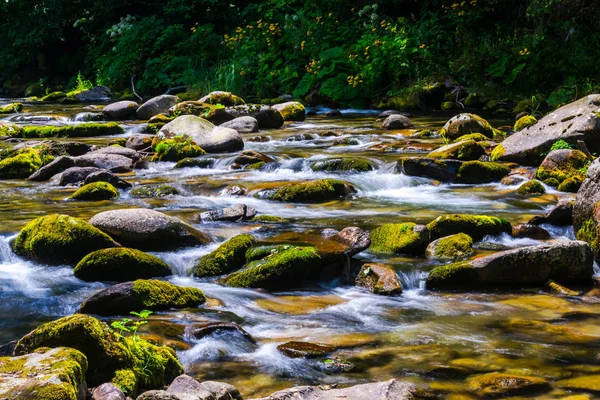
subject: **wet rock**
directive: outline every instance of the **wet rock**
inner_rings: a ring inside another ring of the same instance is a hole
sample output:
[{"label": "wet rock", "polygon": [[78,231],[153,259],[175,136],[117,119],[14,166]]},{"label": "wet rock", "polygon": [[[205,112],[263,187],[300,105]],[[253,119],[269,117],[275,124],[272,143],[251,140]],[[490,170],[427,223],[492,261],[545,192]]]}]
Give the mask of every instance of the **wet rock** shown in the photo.
[{"label": "wet rock", "polygon": [[16,346],[17,342],[16,340],[0,345],[0,357],[11,356],[14,354],[14,350]]},{"label": "wet rock", "polygon": [[202,118],[190,115],[187,115],[179,117],[162,127],[158,135],[167,138],[177,136],[186,136],[192,139],[199,146],[204,150],[209,153],[230,152],[242,150],[244,147],[243,141],[238,132],[232,129],[216,126]]},{"label": "wet rock", "polygon": [[226,274],[243,267],[246,262],[245,257],[247,251],[253,246],[255,239],[252,235],[246,234],[242,234],[234,237],[225,242],[212,252],[202,257],[195,266],[191,273],[198,277],[205,277],[216,276]]},{"label": "wet rock", "polygon": [[78,101],[83,103],[100,102],[104,102],[112,100],[113,95],[109,88],[105,86],[99,86],[82,92],[74,95],[73,97]]},{"label": "wet rock", "polygon": [[88,176],[92,174],[104,171],[103,169],[94,167],[72,167],[65,170],[61,173],[53,177],[52,183],[62,186],[75,185],[85,181]]},{"label": "wet rock", "polygon": [[241,326],[236,323],[232,322],[222,322],[216,321],[214,322],[200,323],[191,325],[187,330],[187,333],[191,336],[199,340],[203,338],[216,332],[233,332],[238,334],[242,336],[250,342],[255,343],[255,341],[249,333],[244,330]]},{"label": "wet rock", "polygon": [[516,238],[530,238],[540,240],[546,240],[551,238],[550,234],[544,229],[536,225],[530,224],[521,224],[519,225],[513,226],[512,231],[512,236]]},{"label": "wet rock", "polygon": [[204,222],[213,221],[246,221],[251,219],[257,214],[256,210],[244,204],[240,204],[227,208],[204,212],[199,215],[199,219]]},{"label": "wet rock", "polygon": [[37,147],[35,148],[43,147],[48,148],[50,153],[55,157],[64,156],[77,156],[85,154],[91,150],[92,146],[88,144],[78,142],[66,141],[45,140],[43,141],[28,141],[15,145],[13,149],[18,149],[26,147]]},{"label": "wet rock", "polygon": [[370,251],[385,253],[406,254],[421,255],[430,241],[430,233],[425,225],[419,225],[410,223],[392,224],[386,224],[379,227],[372,231],[370,236],[371,240]]},{"label": "wet rock", "polygon": [[102,290],[84,301],[77,312],[84,314],[92,314],[104,316],[129,315],[131,310],[148,310],[158,311],[179,308],[197,307],[206,301],[204,294],[198,289],[191,287],[180,287],[164,281],[139,279],[132,282],[119,283]]},{"label": "wet rock", "polygon": [[441,136],[449,140],[454,140],[464,135],[475,133],[480,133],[489,138],[493,138],[495,131],[489,123],[489,122],[475,114],[464,113],[456,116],[448,120],[440,132]]},{"label": "wet rock", "polygon": [[540,119],[537,123],[514,134],[505,139],[492,153],[492,158],[504,161],[511,161],[526,165],[538,165],[542,160],[543,154],[548,151],[555,142],[561,139],[569,143],[573,144],[582,139],[593,153],[600,147],[600,117],[596,114],[600,106],[600,95],[593,94],[562,107]]},{"label": "wet rock", "polygon": [[579,150],[565,149],[558,149],[550,152],[544,159],[538,169],[536,175],[537,179],[544,181],[553,178],[557,180],[559,184],[569,178],[580,177],[582,181],[584,177],[582,173],[588,166],[590,162],[585,154]]},{"label": "wet rock", "polygon": [[117,154],[95,153],[90,153],[73,158],[76,167],[94,167],[111,171],[111,172],[120,173],[130,172],[134,167],[134,161],[130,158]]},{"label": "wet rock", "polygon": [[110,235],[123,245],[138,249],[155,251],[166,250],[188,246],[195,246],[205,244],[211,241],[210,237],[178,219],[150,209],[124,209],[103,212],[95,215],[90,221],[91,225]]},{"label": "wet rock", "polygon": [[199,116],[217,125],[222,124],[235,118],[226,112],[224,108],[198,101],[185,101],[180,103],[179,103],[169,109],[169,115],[173,116],[190,115]]},{"label": "wet rock", "polygon": [[75,277],[88,282],[104,281],[121,282],[125,282],[134,280],[168,276],[172,274],[171,268],[163,261],[157,257],[135,249],[123,248],[106,249],[98,250],[88,254],[76,265],[73,272]]},{"label": "wet rock", "polygon": [[294,135],[287,138],[286,141],[288,142],[305,141],[309,141],[314,140],[318,138],[318,136],[313,134],[307,133],[299,133]]},{"label": "wet rock", "polygon": [[347,227],[338,232],[330,236],[330,238],[335,241],[339,242],[346,246],[345,253],[351,257],[369,248],[371,241],[369,232],[363,230],[358,227]]},{"label": "wet rock", "polygon": [[255,117],[248,116],[244,116],[236,118],[231,120],[220,125],[221,127],[228,128],[235,130],[240,134],[253,133],[258,132],[259,128],[259,124]]},{"label": "wet rock", "polygon": [[52,214],[37,218],[27,224],[21,231],[13,243],[13,250],[17,255],[46,264],[54,265],[67,264],[74,264],[78,262],[86,255],[96,250],[120,246],[108,236],[83,220],[65,215]]},{"label": "wet rock", "polygon": [[510,172],[510,168],[503,164],[495,162],[484,162],[475,160],[465,162],[460,166],[457,172],[456,181],[458,183],[464,183],[471,184],[495,182],[499,181]]},{"label": "wet rock", "polygon": [[92,392],[92,400],[126,400],[126,397],[122,390],[113,384],[109,383],[105,383],[95,388]]},{"label": "wet rock", "polygon": [[103,154],[116,155],[126,157],[134,161],[138,161],[143,157],[140,153],[135,150],[126,147],[116,146],[109,146],[98,149],[86,154],[89,155]]},{"label": "wet rock", "polygon": [[573,227],[579,240],[584,240],[590,244],[597,257],[600,252],[599,227],[600,217],[600,159],[596,159],[591,165],[588,170],[588,174],[577,194],[573,207]]},{"label": "wet rock", "polygon": [[404,129],[408,128],[413,125],[409,118],[401,114],[394,114],[387,117],[383,122],[381,126],[382,129],[394,130],[397,129]]},{"label": "wet rock", "polygon": [[241,167],[242,166],[254,164],[259,163],[265,163],[274,162],[275,160],[269,156],[260,152],[251,150],[244,151],[238,156],[233,160],[233,164]]},{"label": "wet rock", "polygon": [[162,197],[172,195],[179,195],[180,191],[176,188],[172,186],[165,184],[151,184],[140,186],[135,188],[130,191],[130,196],[138,198],[145,198]]},{"label": "wet rock", "polygon": [[334,351],[336,351],[334,347],[327,345],[304,342],[292,341],[277,346],[277,350],[283,353],[287,356],[291,358],[321,358]]},{"label": "wet rock", "polygon": [[446,145],[439,148],[431,152],[427,156],[428,158],[441,159],[456,159],[465,161],[478,160],[485,152],[484,148],[479,144],[473,140],[466,140]]},{"label": "wet rock", "polygon": [[515,174],[513,175],[509,175],[503,178],[502,177],[501,184],[508,186],[511,186],[524,183],[528,179],[524,176],[519,174]]},{"label": "wet rock", "polygon": [[468,379],[467,386],[469,390],[481,396],[502,396],[537,393],[542,393],[550,389],[548,382],[541,378],[536,377],[515,375],[494,372],[482,375],[478,375]]},{"label": "wet rock", "polygon": [[113,186],[109,183],[103,182],[95,182],[84,185],[80,188],[68,198],[71,200],[86,201],[93,201],[110,200],[118,198],[120,194],[118,190]]},{"label": "wet rock", "polygon": [[125,147],[132,149],[136,151],[151,151],[151,147],[152,141],[154,137],[153,135],[144,135],[141,134],[129,137],[126,142]]},{"label": "wet rock", "polygon": [[362,267],[356,278],[355,285],[364,288],[375,294],[382,295],[397,295],[402,293],[402,287],[395,272],[390,268],[381,264],[365,264]]},{"label": "wet rock", "polygon": [[314,171],[339,172],[346,172],[351,173],[371,171],[375,169],[372,163],[366,159],[355,157],[347,157],[345,158],[338,158],[328,159],[316,162],[311,165],[311,169]]},{"label": "wet rock", "polygon": [[351,185],[341,181],[333,179],[323,179],[321,180],[309,181],[305,182],[288,184],[277,189],[263,192],[265,197],[271,200],[286,202],[317,203],[343,198],[356,190]]},{"label": "wet rock", "polygon": [[166,391],[168,393],[176,396],[180,400],[214,400],[214,394],[208,390],[199,382],[190,376],[186,375],[179,375],[169,386]]},{"label": "wet rock", "polygon": [[536,216],[531,219],[528,224],[538,225],[545,224],[549,224],[559,226],[568,226],[573,224],[573,213],[574,201],[569,199],[561,199],[554,207],[550,212],[542,216]]},{"label": "wet rock", "polygon": [[542,285],[550,279],[562,282],[589,283],[593,274],[593,256],[589,247],[585,242],[577,241],[562,242],[526,247],[504,251],[471,260],[438,267],[433,270],[427,279],[427,288],[461,289],[469,287],[482,287],[521,286]]},{"label": "wet rock", "polygon": [[212,393],[216,400],[242,400],[242,397],[239,391],[233,386],[229,384],[221,382],[210,381],[206,381],[201,383],[201,385]]},{"label": "wet rock", "polygon": [[429,231],[432,239],[435,239],[460,233],[465,233],[472,237],[473,240],[480,240],[487,235],[497,235],[503,233],[511,234],[512,228],[510,223],[504,219],[491,216],[463,214],[447,214],[438,217],[427,225]]},{"label": "wet rock", "polygon": [[84,182],[85,185],[95,182],[106,182],[112,185],[117,188],[122,189],[126,189],[132,187],[132,184],[122,179],[113,173],[109,171],[100,170],[100,171],[93,172],[86,176]]},{"label": "wet rock", "polygon": [[233,186],[229,186],[222,190],[219,194],[223,196],[245,196],[247,193],[247,189],[244,187],[235,185]]},{"label": "wet rock", "polygon": [[42,167],[27,178],[28,180],[35,181],[45,181],[50,180],[54,176],[63,171],[67,169],[75,166],[75,162],[72,157],[65,156],[61,156],[56,158],[48,164]]},{"label": "wet rock", "polygon": [[258,122],[260,129],[278,129],[282,127],[284,123],[284,119],[280,112],[274,109],[268,108],[270,109],[263,110],[253,115]]},{"label": "wet rock", "polygon": [[194,158],[185,158],[177,162],[174,168],[203,168],[207,169],[212,168],[215,164],[216,160],[213,158],[199,157]]},{"label": "wet rock", "polygon": [[306,117],[306,111],[304,105],[301,103],[296,101],[287,102],[278,104],[272,106],[272,108],[278,111],[282,116],[285,121],[304,121]]},{"label": "wet rock", "polygon": [[4,399],[18,400],[41,399],[72,400],[86,400],[87,387],[84,376],[88,367],[87,358],[79,351],[64,347],[40,349],[30,354],[14,357],[0,357],[0,397]]},{"label": "wet rock", "polygon": [[474,252],[472,239],[469,235],[462,233],[448,236],[435,240],[428,245],[424,254],[429,257],[433,257],[443,259],[457,259],[472,255]]},{"label": "wet rock", "polygon": [[76,114],[73,118],[74,121],[83,122],[94,122],[103,121],[105,120],[105,116],[103,113],[93,112],[84,112]]},{"label": "wet rock", "polygon": [[154,116],[160,114],[164,114],[168,113],[169,109],[181,100],[177,96],[167,95],[162,95],[153,98],[147,101],[138,108],[136,112],[136,117],[141,120],[148,120]]},{"label": "wet rock", "polygon": [[139,106],[136,102],[130,101],[121,101],[114,103],[110,104],[103,108],[102,113],[106,118],[108,120],[120,121],[133,118],[138,110]]},{"label": "wet rock", "polygon": [[519,187],[516,191],[517,194],[524,196],[538,195],[545,194],[546,192],[545,188],[542,183],[536,180],[531,180],[526,182],[519,186]]},{"label": "wet rock", "polygon": [[167,392],[163,390],[153,390],[142,393],[140,396],[138,396],[136,400],[183,400],[179,396]]},{"label": "wet rock", "polygon": [[441,160],[422,157],[407,157],[399,160],[397,166],[398,171],[409,176],[417,176],[430,178],[445,182],[451,181],[455,179],[459,169],[463,162],[456,160]]},{"label": "wet rock", "polygon": [[561,380],[556,383],[558,387],[570,390],[579,391],[591,392],[595,394],[600,394],[600,375],[585,375],[583,376]]},{"label": "wet rock", "polygon": [[271,394],[268,398],[258,399],[256,400],[286,400],[290,399],[299,400],[363,400],[367,399],[388,400],[410,400],[418,398],[418,390],[414,385],[392,379],[388,381],[363,384],[341,389],[335,389],[330,387],[316,386],[298,386]]},{"label": "wet rock", "polygon": [[214,91],[199,99],[198,101],[203,103],[216,104],[220,104],[226,107],[242,105],[246,102],[238,96],[231,93],[232,92],[218,91]]}]

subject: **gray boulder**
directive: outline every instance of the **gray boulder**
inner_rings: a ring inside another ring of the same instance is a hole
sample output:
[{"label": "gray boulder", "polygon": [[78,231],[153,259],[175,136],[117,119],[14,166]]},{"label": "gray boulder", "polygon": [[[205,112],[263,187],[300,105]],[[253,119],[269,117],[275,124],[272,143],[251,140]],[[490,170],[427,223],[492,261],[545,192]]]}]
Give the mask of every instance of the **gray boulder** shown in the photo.
[{"label": "gray boulder", "polygon": [[51,162],[38,170],[29,177],[28,180],[35,181],[48,181],[53,177],[61,172],[65,171],[67,169],[75,166],[75,162],[73,158],[68,156],[61,156],[56,158]]},{"label": "gray boulder", "polygon": [[573,212],[574,204],[573,200],[567,199],[561,199],[555,206],[553,209],[546,214],[542,216],[536,216],[531,219],[528,223],[534,225],[549,224],[559,226],[568,226],[573,224]]},{"label": "gray boulder", "polygon": [[167,114],[170,108],[177,104],[180,100],[177,96],[169,95],[162,95],[153,98],[147,101],[143,104],[137,109],[136,114],[137,118],[141,120],[148,120],[154,116],[162,113]]},{"label": "gray boulder", "polygon": [[96,150],[86,154],[86,155],[107,154],[118,155],[129,158],[135,161],[141,160],[142,156],[140,153],[133,149],[125,147],[119,146],[108,146]]},{"label": "gray boulder", "polygon": [[103,109],[102,112],[106,119],[116,121],[120,121],[133,118],[138,110],[139,106],[136,102],[130,101],[121,101],[114,103],[110,104]]},{"label": "gray boulder", "polygon": [[448,182],[456,179],[459,170],[463,163],[463,161],[455,160],[444,160],[421,157],[408,157],[399,159],[397,166],[397,171],[409,176],[416,176],[434,179],[445,182]]},{"label": "gray boulder", "polygon": [[84,181],[90,174],[103,171],[102,169],[94,167],[71,167],[59,174],[54,176],[51,183],[57,185],[62,186],[73,185],[78,184]]},{"label": "gray boulder", "polygon": [[561,139],[573,144],[578,140],[583,140],[592,153],[600,151],[600,117],[596,114],[600,109],[600,94],[593,94],[562,107],[542,118],[535,124],[510,136],[503,141],[492,154],[495,159],[505,161],[511,161],[527,165],[538,165],[543,159],[542,154],[549,151],[554,142]]},{"label": "gray boulder", "polygon": [[73,96],[78,101],[83,103],[88,102],[104,102],[112,100],[113,95],[109,88],[105,86],[95,87],[89,90],[84,91]]},{"label": "gray boulder", "polygon": [[381,128],[390,130],[397,129],[404,129],[409,128],[412,124],[409,118],[403,115],[399,114],[394,114],[387,117],[382,123]]},{"label": "gray boulder", "polygon": [[125,394],[117,387],[111,383],[105,383],[95,388],[92,392],[92,400],[126,400]]},{"label": "gray boulder", "polygon": [[89,223],[106,233],[122,245],[142,250],[158,251],[189,246],[197,246],[212,242],[210,237],[177,218],[153,210],[137,208],[107,211],[97,214],[90,219]]},{"label": "gray boulder", "polygon": [[205,222],[212,221],[244,221],[252,219],[257,214],[256,210],[243,204],[239,204],[231,207],[218,210],[214,210],[201,213],[199,217],[200,220]]},{"label": "gray boulder", "polygon": [[259,128],[258,122],[255,117],[247,116],[241,116],[243,117],[238,117],[230,121],[224,123],[220,125],[221,127],[233,129],[240,133],[253,133],[258,132]]},{"label": "gray boulder", "polygon": [[171,137],[183,135],[189,137],[208,153],[230,152],[242,150],[244,146],[243,140],[237,131],[219,126],[215,126],[211,123],[203,118],[191,115],[185,115],[179,117],[165,125],[159,132],[159,136],[164,137]]},{"label": "gray boulder", "polygon": [[105,170],[93,172],[86,177],[83,184],[87,184],[95,182],[106,182],[120,189],[126,189],[132,187],[132,184],[122,179],[113,173]]},{"label": "gray boulder", "polygon": [[95,167],[101,169],[109,170],[116,173],[123,173],[132,171],[135,162],[130,158],[117,154],[108,154],[95,152],[76,157],[72,157],[77,167]]},{"label": "gray boulder", "polygon": [[382,295],[396,295],[402,293],[402,286],[395,272],[390,267],[380,264],[371,263],[363,265],[355,280],[356,286],[362,287],[375,294]]}]

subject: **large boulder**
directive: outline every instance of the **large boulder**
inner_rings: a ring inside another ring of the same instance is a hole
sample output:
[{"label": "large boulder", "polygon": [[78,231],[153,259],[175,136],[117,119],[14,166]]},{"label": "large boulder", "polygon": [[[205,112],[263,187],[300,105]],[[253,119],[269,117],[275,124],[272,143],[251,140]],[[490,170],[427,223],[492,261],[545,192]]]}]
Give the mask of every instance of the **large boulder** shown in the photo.
[{"label": "large boulder", "polygon": [[137,249],[158,251],[189,246],[197,246],[211,242],[210,237],[177,218],[153,210],[152,209],[125,209],[108,211],[97,214],[89,220],[91,225],[110,235],[123,245]]},{"label": "large boulder", "polygon": [[122,315],[128,315],[133,310],[145,310],[158,311],[179,308],[196,307],[207,301],[201,290],[191,287],[180,287],[164,281],[139,279],[135,281],[116,284],[100,291],[84,301],[81,305],[79,311],[84,314],[93,314],[105,316]]},{"label": "large boulder", "polygon": [[411,120],[407,117],[403,115],[399,114],[395,114],[387,117],[383,122],[381,126],[382,129],[394,130],[397,129],[404,129],[408,128],[412,126]]},{"label": "large boulder", "polygon": [[455,182],[458,183],[475,184],[482,183],[497,182],[510,173],[510,168],[502,163],[494,162],[486,162],[475,160],[471,161],[467,161],[461,164],[456,174]]},{"label": "large boulder", "polygon": [[198,101],[202,103],[216,104],[220,104],[227,107],[242,105],[246,102],[241,98],[229,92],[221,91],[214,91],[199,99]]},{"label": "large boulder", "polygon": [[203,118],[191,115],[185,115],[177,118],[162,127],[158,136],[168,138],[176,136],[186,136],[190,138],[199,146],[208,153],[231,152],[241,150],[245,147],[242,139],[238,132],[232,129],[216,126]]},{"label": "large boulder", "polygon": [[449,144],[441,147],[431,152],[427,156],[428,158],[441,159],[456,159],[466,161],[478,159],[485,154],[485,149],[479,144],[473,140],[465,140],[458,142]]},{"label": "large boulder", "polygon": [[435,239],[460,233],[465,233],[470,236],[474,240],[480,240],[487,235],[497,235],[503,233],[511,234],[512,230],[511,224],[503,218],[481,215],[459,214],[449,214],[439,216],[427,225],[432,240]]},{"label": "large boulder", "polygon": [[489,122],[475,114],[466,113],[462,113],[450,119],[443,127],[440,132],[440,135],[447,140],[451,141],[468,134],[479,133],[484,135],[489,138],[493,138],[496,131],[492,127]]},{"label": "large boulder", "polygon": [[590,283],[593,275],[593,254],[587,243],[580,241],[568,241],[503,251],[487,256],[476,258],[470,261],[466,261],[438,267],[432,271],[427,279],[427,287],[434,289],[459,289],[490,286],[494,287],[543,285],[550,279],[561,282],[582,283]]},{"label": "large boulder", "polygon": [[357,276],[355,282],[356,286],[365,288],[374,294],[385,295],[396,295],[402,293],[402,287],[396,273],[390,267],[380,264],[370,263],[372,264],[364,264]]},{"label": "large boulder", "polygon": [[443,160],[421,157],[406,157],[399,160],[397,164],[397,170],[402,173],[409,176],[416,176],[429,178],[445,182],[451,181],[455,179],[459,169],[462,166],[463,162],[458,160]]},{"label": "large boulder", "polygon": [[162,95],[153,98],[147,101],[143,104],[137,109],[136,114],[137,118],[141,120],[148,120],[154,116],[160,114],[165,114],[169,112],[169,109],[179,102],[180,100],[177,96],[169,95]]},{"label": "large boulder", "polygon": [[[172,117],[183,115],[192,115],[199,116],[209,121],[214,124],[219,125],[235,118],[232,115],[228,114],[224,108],[197,101],[187,101],[176,104],[168,111]],[[153,121],[149,121],[149,123],[153,123]]]},{"label": "large boulder", "polygon": [[288,184],[277,189],[264,191],[263,196],[271,200],[286,202],[292,202],[315,203],[328,201],[342,198],[353,192],[354,188],[350,185],[341,181],[333,179],[324,179],[319,180]]},{"label": "large boulder", "polygon": [[117,173],[123,173],[130,172],[134,167],[134,161],[130,158],[122,155],[99,152],[90,153],[73,158],[76,167],[95,167]]},{"label": "large boulder", "polygon": [[583,182],[586,170],[590,163],[590,161],[584,153],[578,150],[566,149],[558,149],[550,152],[543,160],[538,169],[536,175],[537,179],[544,181],[551,179],[555,179],[559,185],[569,178],[577,178]]},{"label": "large boulder", "polygon": [[246,253],[253,245],[256,239],[251,235],[247,234],[243,234],[234,237],[225,242],[212,252],[202,257],[195,266],[191,273],[198,277],[205,277],[216,276],[226,274],[238,269],[244,266]]},{"label": "large boulder", "polygon": [[240,134],[249,133],[253,133],[258,132],[259,128],[258,122],[255,117],[247,116],[241,116],[243,117],[238,117],[226,122],[221,124],[220,127],[227,128],[235,130]]},{"label": "large boulder", "polygon": [[110,248],[95,251],[87,255],[75,266],[74,275],[78,278],[88,282],[101,281],[126,282],[138,279],[143,279],[168,276],[172,274],[171,268],[163,261],[157,257],[135,249],[123,248]]},{"label": "large boulder", "polygon": [[515,162],[527,165],[538,165],[544,157],[544,153],[549,151],[554,143],[560,139],[574,145],[578,140],[583,140],[592,153],[600,151],[600,118],[597,113],[600,109],[600,94],[593,94],[562,107],[540,119],[537,123],[514,134],[505,139],[492,153],[492,159]]},{"label": "large boulder", "polygon": [[13,243],[13,250],[17,255],[43,263],[54,265],[67,264],[75,264],[88,254],[96,250],[120,246],[107,235],[83,220],[65,215],[53,214],[37,218],[27,224],[21,231]]},{"label": "large boulder", "polygon": [[0,357],[0,398],[15,400],[47,399],[58,400],[85,400],[87,393],[85,375],[88,365],[85,355],[75,349],[63,347],[59,347],[52,349],[41,349],[33,353],[15,357]]},{"label": "large boulder", "polygon": [[93,103],[110,101],[112,99],[113,95],[109,88],[105,86],[98,86],[91,89],[83,91],[72,96],[74,98],[78,101],[84,103]]},{"label": "large boulder", "polygon": [[110,104],[103,109],[102,112],[106,119],[109,120],[122,121],[134,117],[139,106],[136,102],[130,101],[120,101],[115,103]]},{"label": "large boulder", "polygon": [[285,121],[304,121],[306,117],[306,111],[304,106],[302,103],[294,101],[286,102],[274,105],[271,107],[279,112],[282,116]]}]

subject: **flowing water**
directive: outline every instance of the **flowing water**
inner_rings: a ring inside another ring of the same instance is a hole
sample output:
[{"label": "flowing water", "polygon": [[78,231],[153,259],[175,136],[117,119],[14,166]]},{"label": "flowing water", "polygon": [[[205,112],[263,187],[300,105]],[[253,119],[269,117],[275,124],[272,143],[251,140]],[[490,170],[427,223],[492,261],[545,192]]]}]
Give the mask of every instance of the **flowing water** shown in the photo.
[{"label": "flowing water", "polygon": [[[546,195],[530,198],[517,197],[514,186],[439,184],[428,179],[405,176],[394,171],[399,157],[422,154],[442,143],[441,139],[416,139],[409,136],[417,129],[439,129],[452,114],[438,113],[419,114],[412,117],[416,129],[386,132],[379,130],[375,111],[345,110],[341,117],[311,116],[304,122],[286,124],[283,129],[244,135],[246,139],[261,135],[271,139],[265,143],[246,140],[246,149],[261,151],[279,160],[277,167],[266,171],[242,171],[229,169],[235,154],[215,155],[214,168],[173,169],[174,163],[155,163],[124,178],[135,184],[163,182],[180,188],[181,195],[152,199],[134,199],[123,193],[117,201],[73,202],[65,200],[76,189],[22,181],[0,180],[0,343],[16,340],[41,323],[74,313],[83,300],[107,285],[100,283],[85,283],[74,277],[70,267],[50,267],[23,260],[10,252],[10,242],[27,221],[48,213],[63,213],[86,219],[104,210],[133,207],[148,207],[179,217],[217,238],[218,244],[155,254],[165,260],[176,273],[168,279],[175,284],[201,288],[210,299],[205,308],[155,314],[143,331],[158,341],[174,346],[187,372],[202,380],[224,380],[237,386],[248,399],[298,384],[352,384],[394,378],[418,383],[443,396],[467,393],[466,381],[470,375],[494,371],[542,377],[551,382],[584,374],[600,374],[600,308],[597,297],[562,298],[539,290],[443,294],[424,291],[424,277],[439,261],[401,256],[386,256],[364,252],[354,258],[385,263],[395,268],[405,290],[401,296],[384,298],[334,280],[297,291],[276,293],[230,288],[189,276],[193,263],[228,238],[245,231],[263,239],[290,231],[319,235],[322,229],[358,226],[367,230],[389,222],[428,222],[440,214],[454,212],[500,215],[516,225],[549,210],[559,198],[572,196],[549,189]],[[245,187],[250,193],[279,183],[336,176],[354,185],[358,192],[349,199],[314,205],[278,203],[249,196],[229,196],[222,190],[233,185]],[[324,361],[286,358],[275,346],[293,339],[335,345],[334,357],[349,361],[356,366],[351,372],[333,373]],[[260,213],[288,218],[288,223],[265,226],[253,223],[194,223],[194,217],[200,212],[242,203],[252,206]],[[376,171],[349,175],[312,172],[310,161],[343,155],[366,157],[378,167]],[[75,106],[28,106],[16,121],[25,124],[77,123],[75,116],[84,110]],[[229,321],[239,323],[256,341],[234,331],[218,332],[200,339],[192,338],[179,328],[206,321]],[[477,245],[478,253],[543,243],[533,239],[515,239],[507,236],[487,237]],[[544,226],[555,240],[573,240],[573,229]],[[545,398],[563,398],[565,392],[555,385]],[[140,131],[140,124],[127,122],[125,137]],[[84,139],[88,143],[106,145],[115,137]],[[491,119],[493,126],[509,125],[512,121]],[[334,145],[343,138],[352,145]],[[335,136],[320,136],[326,132],[334,132]]]}]

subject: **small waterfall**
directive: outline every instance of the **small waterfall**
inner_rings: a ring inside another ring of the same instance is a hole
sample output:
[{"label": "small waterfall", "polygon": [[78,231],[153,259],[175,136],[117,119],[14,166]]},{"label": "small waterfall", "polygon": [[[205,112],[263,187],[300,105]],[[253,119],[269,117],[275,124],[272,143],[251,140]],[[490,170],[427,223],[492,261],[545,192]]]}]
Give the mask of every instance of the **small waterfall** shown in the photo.
[{"label": "small waterfall", "polygon": [[425,281],[428,275],[428,273],[421,271],[414,271],[399,271],[397,274],[404,290],[412,290],[416,289],[421,290],[425,290]]},{"label": "small waterfall", "polygon": [[594,276],[600,277],[600,266],[595,260],[593,266]]},{"label": "small waterfall", "polygon": [[16,257],[12,251],[9,244],[12,237],[8,237],[0,236],[0,265],[3,264],[14,263]]}]

